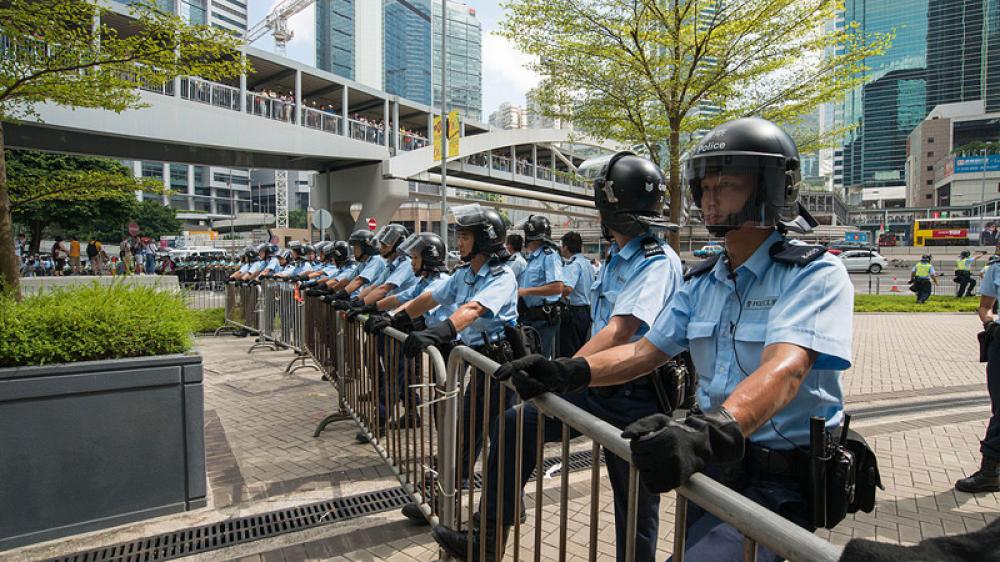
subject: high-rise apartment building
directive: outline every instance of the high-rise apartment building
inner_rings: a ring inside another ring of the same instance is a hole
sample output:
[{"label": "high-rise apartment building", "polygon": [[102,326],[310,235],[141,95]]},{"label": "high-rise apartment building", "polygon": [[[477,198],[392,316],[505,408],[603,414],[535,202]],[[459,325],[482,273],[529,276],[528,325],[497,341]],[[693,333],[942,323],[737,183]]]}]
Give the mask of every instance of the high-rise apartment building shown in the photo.
[{"label": "high-rise apartment building", "polygon": [[495,112],[491,113],[489,119],[489,123],[492,127],[500,129],[520,129],[527,128],[527,113],[524,107],[507,102],[503,102]]},{"label": "high-rise apartment building", "polygon": [[384,0],[384,88],[387,92],[398,95],[406,99],[430,105],[432,100],[431,87],[431,15],[430,0]]}]

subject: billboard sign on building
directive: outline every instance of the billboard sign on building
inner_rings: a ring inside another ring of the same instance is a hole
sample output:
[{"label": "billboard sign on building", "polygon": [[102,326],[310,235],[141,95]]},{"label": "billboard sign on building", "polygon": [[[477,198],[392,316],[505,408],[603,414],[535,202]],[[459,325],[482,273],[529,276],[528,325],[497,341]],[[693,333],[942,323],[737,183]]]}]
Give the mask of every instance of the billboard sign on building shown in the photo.
[{"label": "billboard sign on building", "polygon": [[[954,173],[975,173],[984,171],[984,158],[981,156],[963,156],[954,158]],[[1000,171],[1000,155],[990,155],[986,157],[985,167],[985,171],[990,172]]]}]

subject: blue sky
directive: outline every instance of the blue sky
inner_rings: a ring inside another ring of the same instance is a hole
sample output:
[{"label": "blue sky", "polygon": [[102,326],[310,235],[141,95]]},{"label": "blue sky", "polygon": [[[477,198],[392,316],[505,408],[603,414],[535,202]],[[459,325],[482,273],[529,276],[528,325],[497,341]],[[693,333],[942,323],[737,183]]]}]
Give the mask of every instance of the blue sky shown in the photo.
[{"label": "blue sky", "polygon": [[[537,83],[537,77],[523,66],[531,59],[517,51],[504,39],[492,34],[503,17],[503,10],[495,0],[465,0],[466,4],[474,9],[483,26],[483,120],[503,102],[508,101],[523,105],[525,92]],[[310,7],[291,19],[290,26],[294,32],[294,39],[287,45],[286,56],[311,65],[315,64],[315,8]],[[248,17],[251,26],[262,19],[279,0],[248,0]],[[256,42],[253,46],[266,50],[273,50],[273,41],[268,35]],[[366,2],[379,0],[357,0]]]}]

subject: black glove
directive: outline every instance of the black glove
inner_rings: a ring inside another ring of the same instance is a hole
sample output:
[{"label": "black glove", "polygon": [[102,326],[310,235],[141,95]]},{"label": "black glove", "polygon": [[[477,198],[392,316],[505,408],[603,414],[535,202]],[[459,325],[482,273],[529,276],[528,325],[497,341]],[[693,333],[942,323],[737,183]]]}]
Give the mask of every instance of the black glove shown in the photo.
[{"label": "black glove", "polygon": [[377,304],[363,304],[360,306],[352,306],[351,310],[347,315],[349,319],[355,318],[359,315],[364,314],[369,314],[378,312]]},{"label": "black glove", "polygon": [[333,295],[326,293],[328,294],[324,294],[319,298],[325,303],[331,303],[335,300]]},{"label": "black glove", "polygon": [[626,427],[621,436],[631,440],[632,461],[639,470],[643,482],[653,493],[665,493],[685,483],[694,473],[699,472],[709,463],[728,463],[740,460],[744,454],[745,440],[738,424],[729,411],[724,408],[719,408],[703,414],[690,415],[682,422],[678,422],[663,414],[655,414],[636,421]]},{"label": "black glove", "polygon": [[994,340],[998,335],[998,329],[1000,329],[1000,325],[998,325],[996,321],[991,320],[984,323],[983,326],[984,330],[986,333],[988,340]]},{"label": "black glove", "polygon": [[319,296],[323,294],[323,292],[316,288],[309,288],[305,290],[305,294],[308,296],[315,297]]},{"label": "black glove", "polygon": [[376,315],[372,314],[366,321],[364,325],[364,329],[367,333],[372,334],[379,333],[392,324],[390,318],[384,315]]},{"label": "black glove", "polygon": [[349,302],[341,299],[338,299],[333,301],[332,307],[336,310],[348,310],[351,308]]},{"label": "black glove", "polygon": [[413,319],[405,312],[400,312],[392,316],[390,324],[393,328],[405,333],[411,333],[414,329]]},{"label": "black glove", "polygon": [[335,299],[349,301],[350,297],[349,293],[343,289],[338,289],[333,295]]},{"label": "black glove", "polygon": [[413,332],[409,334],[403,344],[403,352],[408,357],[416,357],[420,355],[426,347],[453,342],[457,337],[457,333],[454,325],[450,319],[446,319],[444,322],[426,330]]},{"label": "black glove", "polygon": [[300,276],[300,280],[302,283],[302,287],[310,288],[314,287],[318,284],[318,280],[314,279],[302,278]]},{"label": "black glove", "polygon": [[588,387],[591,379],[590,366],[584,358],[561,358],[554,360],[549,360],[538,354],[534,354],[506,363],[496,370],[493,377],[502,381],[510,378],[522,400],[530,400],[546,392],[570,392]]}]

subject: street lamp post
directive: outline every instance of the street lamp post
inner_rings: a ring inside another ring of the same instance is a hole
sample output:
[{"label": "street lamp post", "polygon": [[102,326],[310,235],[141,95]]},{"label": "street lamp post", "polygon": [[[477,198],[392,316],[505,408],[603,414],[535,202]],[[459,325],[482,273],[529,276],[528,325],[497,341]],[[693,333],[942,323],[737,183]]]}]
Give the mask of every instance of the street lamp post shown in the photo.
[{"label": "street lamp post", "polygon": [[441,0],[441,72],[441,116],[440,139],[435,139],[442,147],[440,167],[441,171],[441,231],[440,235],[447,252],[448,249],[448,226],[447,215],[448,211],[447,192],[447,166],[448,136],[445,131],[447,126],[447,102],[446,89],[447,81],[446,64],[447,60],[446,49],[446,42],[447,0]]},{"label": "street lamp post", "polygon": [[981,203],[984,207],[985,210],[985,198],[986,182],[987,160],[987,149],[985,146],[982,150],[983,158],[982,168],[981,187]]}]

